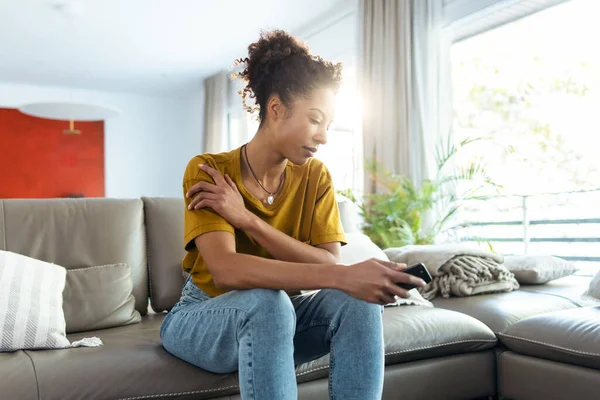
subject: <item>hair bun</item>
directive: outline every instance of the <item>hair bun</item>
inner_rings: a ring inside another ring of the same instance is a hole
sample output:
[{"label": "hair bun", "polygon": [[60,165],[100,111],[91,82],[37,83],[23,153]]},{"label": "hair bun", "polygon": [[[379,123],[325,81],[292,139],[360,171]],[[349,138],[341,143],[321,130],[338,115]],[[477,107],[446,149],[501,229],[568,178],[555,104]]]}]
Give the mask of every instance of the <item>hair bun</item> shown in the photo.
[{"label": "hair bun", "polygon": [[[244,63],[244,69],[240,72],[234,73],[233,77],[238,77],[247,83],[241,92],[243,105],[246,110],[252,113],[259,109],[261,120],[264,115],[264,105],[271,93],[277,93],[286,104],[290,94],[305,93],[317,84],[324,84],[338,88],[341,77],[341,64],[334,65],[324,61],[319,57],[311,55],[308,45],[282,30],[261,31],[259,40],[248,45],[248,54],[246,58],[236,60],[235,67]],[[249,106],[246,102],[247,97],[255,99],[255,106]]]},{"label": "hair bun", "polygon": [[309,56],[309,50],[308,46],[282,30],[267,31],[262,31],[259,40],[253,43],[248,46],[248,57],[246,61],[248,86],[255,91],[265,77],[272,76],[276,69],[279,68],[284,61],[292,56],[297,55]]},{"label": "hair bun", "polygon": [[273,30],[275,31],[261,32],[260,40],[248,46],[248,62],[258,67],[265,67],[272,63],[279,63],[290,56],[298,54],[309,55],[309,49],[307,45],[301,42],[284,31],[280,30]]}]

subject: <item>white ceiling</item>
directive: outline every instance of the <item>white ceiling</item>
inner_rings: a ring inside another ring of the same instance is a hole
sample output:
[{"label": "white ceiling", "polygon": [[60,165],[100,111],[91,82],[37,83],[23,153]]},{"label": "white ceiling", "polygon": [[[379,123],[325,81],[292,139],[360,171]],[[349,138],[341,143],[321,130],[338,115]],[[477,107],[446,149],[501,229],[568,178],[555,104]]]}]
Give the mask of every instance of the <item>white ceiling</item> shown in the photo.
[{"label": "white ceiling", "polygon": [[329,13],[340,7],[340,0],[11,0],[0,0],[0,82],[19,82],[40,85],[53,85],[151,94],[174,95],[195,89],[203,78],[220,69],[230,67],[236,58],[245,56],[247,44],[256,40],[261,29],[279,28],[297,33]]}]

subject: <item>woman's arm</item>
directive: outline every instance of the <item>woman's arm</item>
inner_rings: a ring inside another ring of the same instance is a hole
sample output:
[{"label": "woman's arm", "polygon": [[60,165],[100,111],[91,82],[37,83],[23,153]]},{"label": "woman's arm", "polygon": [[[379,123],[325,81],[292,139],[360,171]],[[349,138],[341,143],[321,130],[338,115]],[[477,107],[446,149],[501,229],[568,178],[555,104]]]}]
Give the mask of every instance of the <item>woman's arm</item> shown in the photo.
[{"label": "woman's arm", "polygon": [[331,264],[339,263],[341,258],[340,251],[341,246],[339,242],[335,242],[329,243],[315,247],[304,243],[289,236],[268,224],[261,219],[252,214],[247,224],[242,229],[251,236],[277,260],[302,263]]},{"label": "woman's arm", "polygon": [[212,276],[216,286],[225,290],[260,288],[291,290],[334,288],[338,287],[336,281],[339,277],[339,271],[343,266],[332,263],[328,264],[310,263],[301,264],[269,259],[237,253],[235,247],[235,237],[228,232],[216,231],[199,236],[195,240],[196,247],[202,256]]},{"label": "woman's arm", "polygon": [[419,286],[425,286],[424,281],[399,271],[405,267],[396,264],[372,259],[349,266],[334,264],[296,263],[269,259],[243,254],[235,253],[235,236],[228,232],[214,231],[196,237],[194,241],[198,250],[202,255],[217,287],[222,289],[231,290],[262,288],[281,290],[305,290],[331,288],[341,290],[359,299],[379,304],[386,304],[394,301],[394,295],[407,298],[409,292],[397,286],[396,282],[410,283]]}]

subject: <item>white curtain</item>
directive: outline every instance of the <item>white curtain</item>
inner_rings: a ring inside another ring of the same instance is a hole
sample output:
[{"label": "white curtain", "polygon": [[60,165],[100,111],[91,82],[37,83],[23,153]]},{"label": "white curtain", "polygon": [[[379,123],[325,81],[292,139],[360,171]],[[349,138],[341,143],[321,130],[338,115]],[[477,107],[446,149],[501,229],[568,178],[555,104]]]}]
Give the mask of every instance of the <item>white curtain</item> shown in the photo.
[{"label": "white curtain", "polygon": [[241,99],[237,92],[244,86],[240,80],[231,81],[229,72],[222,71],[204,80],[205,97],[204,116],[203,153],[217,153],[231,150],[242,145],[248,141],[248,116],[246,111],[242,108]]},{"label": "white curtain", "polygon": [[229,93],[228,89],[229,78],[226,72],[220,72],[204,80],[205,99],[204,110],[203,153],[219,153],[227,150],[229,146],[227,129],[228,121],[228,97]]},{"label": "white curtain", "polygon": [[[440,136],[448,134],[451,121],[449,42],[445,40],[442,33],[443,23],[443,0],[360,0],[360,41],[361,49],[359,82],[363,103],[363,131],[365,160],[377,162],[390,171],[407,176],[417,183],[432,176],[435,172],[435,148]],[[377,190],[369,172],[365,176],[365,193],[372,193]]]},{"label": "white curtain", "polygon": [[[230,149],[236,148],[248,142],[255,132],[251,132],[250,125],[251,117],[242,105],[241,97],[238,92],[244,88],[245,84],[242,80],[238,79],[229,81],[228,98],[228,136]],[[247,99],[248,104],[253,104],[251,99]]]}]

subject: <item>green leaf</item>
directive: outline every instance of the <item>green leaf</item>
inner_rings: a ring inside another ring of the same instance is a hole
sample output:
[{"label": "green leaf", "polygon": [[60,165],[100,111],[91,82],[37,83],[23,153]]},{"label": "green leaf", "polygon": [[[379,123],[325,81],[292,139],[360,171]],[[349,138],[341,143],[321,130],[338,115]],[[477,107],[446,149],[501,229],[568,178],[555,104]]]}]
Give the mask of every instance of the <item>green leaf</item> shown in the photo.
[{"label": "green leaf", "polygon": [[[471,161],[465,166],[456,166],[449,168],[449,161],[466,147],[482,140],[489,140],[493,134],[488,137],[472,137],[466,138],[455,144],[450,136],[441,139],[435,150],[435,156],[439,167],[435,180],[425,180],[418,185],[406,176],[395,174],[384,168],[381,163],[370,160],[365,161],[366,168],[383,192],[362,196],[362,202],[358,201],[356,196],[348,191],[339,192],[359,205],[364,221],[363,232],[382,248],[403,246],[410,244],[433,244],[440,233],[462,226],[460,222],[449,228],[445,227],[450,220],[456,216],[459,209],[469,202],[489,198],[486,194],[498,191],[502,187],[493,182],[482,163],[476,160]],[[423,224],[423,216],[434,211],[440,216],[424,230]],[[457,193],[460,187],[461,193]]]}]

